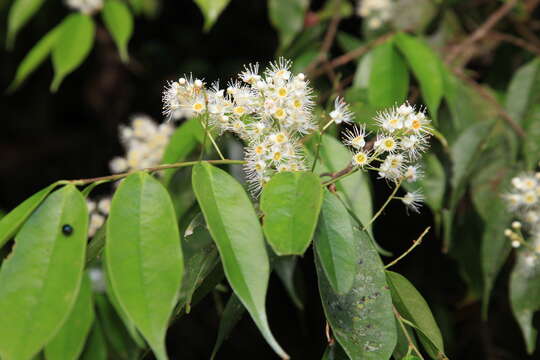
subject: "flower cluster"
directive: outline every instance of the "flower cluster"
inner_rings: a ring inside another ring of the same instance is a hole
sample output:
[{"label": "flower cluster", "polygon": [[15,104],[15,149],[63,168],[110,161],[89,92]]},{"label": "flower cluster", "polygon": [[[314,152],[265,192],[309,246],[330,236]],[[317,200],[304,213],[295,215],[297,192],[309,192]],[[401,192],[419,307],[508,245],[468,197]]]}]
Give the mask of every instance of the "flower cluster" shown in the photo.
[{"label": "flower cluster", "polygon": [[[530,257],[536,261],[536,259],[540,253],[540,172],[532,173],[522,173],[511,180],[511,190],[503,196],[511,213],[519,220],[512,223],[512,229],[506,229],[505,234],[511,241],[513,247],[517,248],[523,245],[530,251]],[[528,234],[529,241],[525,241],[524,233]],[[530,260],[531,264],[534,262]]]},{"label": "flower cluster", "polygon": [[66,0],[66,4],[68,7],[85,14],[91,15],[101,10],[103,6],[103,0]]},{"label": "flower cluster", "polygon": [[379,28],[385,23],[392,18],[394,5],[392,0],[358,0],[357,11],[358,16],[362,17],[367,19],[367,24],[369,28],[374,30]]},{"label": "flower cluster", "polygon": [[120,133],[120,138],[126,152],[125,157],[116,157],[111,160],[110,164],[110,168],[113,173],[118,173],[130,170],[139,170],[155,166],[159,164],[163,156],[164,151],[175,128],[169,123],[157,124],[149,117],[145,115],[138,115],[131,118],[131,126],[125,126],[121,125],[119,129]]},{"label": "flower cluster", "polygon": [[[202,117],[208,124],[222,132],[232,132],[245,142],[246,148],[245,152],[247,180],[253,193],[258,194],[264,185],[274,173],[282,171],[299,171],[307,169],[302,153],[299,138],[314,131],[316,126],[313,120],[313,109],[312,90],[303,74],[292,75],[290,61],[281,58],[269,66],[264,72],[260,73],[258,64],[250,64],[238,75],[238,79],[229,82],[226,89],[221,89],[217,81],[208,88],[203,80],[187,76],[169,84],[163,95],[165,114],[171,117],[179,108]],[[345,121],[348,115],[337,109],[334,115],[336,122]]]},{"label": "flower cluster", "polygon": [[[403,181],[412,182],[416,181],[422,174],[421,168],[417,163],[422,153],[426,151],[431,133],[429,126],[429,121],[422,110],[416,111],[414,107],[406,103],[379,113],[375,119],[378,129],[375,140],[368,144],[366,140],[367,134],[364,126],[354,126],[352,130],[345,130],[344,143],[352,149],[352,166],[365,170],[377,171],[380,178],[399,183]],[[408,193],[400,199],[411,209],[417,212],[423,200],[423,195],[418,191]]]},{"label": "flower cluster", "polygon": [[93,237],[99,228],[104,224],[105,220],[108,215],[110,211],[111,199],[110,197],[105,197],[97,201],[87,199],[87,205],[90,218],[89,219],[89,223],[88,236]]}]

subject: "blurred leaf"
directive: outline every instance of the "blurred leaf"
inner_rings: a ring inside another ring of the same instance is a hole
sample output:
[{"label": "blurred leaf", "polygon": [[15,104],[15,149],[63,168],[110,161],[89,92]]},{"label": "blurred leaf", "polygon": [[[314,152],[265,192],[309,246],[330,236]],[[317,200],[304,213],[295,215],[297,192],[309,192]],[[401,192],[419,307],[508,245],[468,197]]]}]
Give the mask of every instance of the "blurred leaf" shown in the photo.
[{"label": "blurred leaf", "polygon": [[[353,16],[354,8],[351,3],[345,1],[343,2],[339,1],[332,0],[325,2],[323,8],[317,12],[317,16],[320,21],[324,21],[329,20],[333,17],[337,10],[341,18],[345,18],[350,17],[352,14]],[[339,9],[336,9],[336,3],[339,7]]]},{"label": "blurred leaf", "polygon": [[60,33],[61,26],[58,25],[44,35],[28,53],[18,66],[16,74],[8,89],[9,92],[16,90],[26,79],[49,55]]},{"label": "blurred leaf", "polygon": [[[74,305],[81,282],[84,265],[88,220],[87,205],[81,193],[71,184],[52,193],[27,220],[17,235],[13,252],[4,262],[0,271],[0,308],[2,312],[0,319],[0,353],[3,359],[28,359],[39,352],[44,345],[48,343],[65,322]],[[72,233],[67,233],[62,229],[67,225],[71,227]]]},{"label": "blurred leaf", "polygon": [[6,42],[7,48],[10,49],[13,47],[16,37],[18,33],[25,25],[37,12],[44,2],[44,0],[15,0],[11,6],[8,15],[8,28]]},{"label": "blurred leaf", "polygon": [[310,244],[317,224],[322,201],[322,189],[319,177],[310,172],[282,172],[273,176],[263,189],[260,202],[260,207],[264,215],[263,230],[267,240],[277,255],[302,255]]},{"label": "blurred leaf", "polygon": [[414,324],[418,332],[418,336],[424,347],[433,359],[445,358],[444,353],[444,344],[440,330],[434,318],[428,305],[422,296],[418,291],[406,278],[399,274],[391,271],[386,271],[387,280],[391,290],[393,303],[401,315]]},{"label": "blurred leaf", "polygon": [[435,2],[428,0],[396,0],[392,5],[394,14],[399,14],[399,16],[392,16],[391,21],[395,28],[402,31],[421,33],[423,32],[437,14],[438,10]]},{"label": "blurred leaf", "polygon": [[229,4],[230,0],[193,0],[198,6],[203,14],[205,19],[204,31],[209,31],[220,15],[227,5]]},{"label": "blurred leaf", "polygon": [[334,292],[338,294],[344,294],[348,293],[352,286],[354,281],[357,264],[359,257],[356,253],[356,240],[352,220],[345,207],[336,195],[325,190],[323,204],[314,242],[314,248],[321,267],[324,271],[325,277],[331,285]]},{"label": "blurred leaf", "polygon": [[[409,351],[409,343],[407,338],[401,326],[398,321],[396,317],[397,340],[396,347],[395,347],[392,355],[394,359],[398,359],[403,360]],[[418,348],[418,343],[417,345],[416,339],[411,327],[405,324],[403,324],[405,328],[412,340],[414,345]]]},{"label": "blurred leaf", "polygon": [[424,172],[423,176],[414,182],[403,182],[403,186],[409,191],[422,190],[425,197],[425,201],[435,213],[441,210],[443,206],[444,197],[446,185],[446,174],[442,165],[434,153],[429,153],[424,155],[420,162],[422,171]]},{"label": "blurred leaf", "polygon": [[226,275],[231,286],[250,314],[265,339],[278,355],[284,358],[288,357],[273,337],[268,324],[265,308],[265,301],[270,269],[261,227],[250,200],[242,187],[234,178],[224,171],[205,163],[201,163],[194,166],[192,174],[192,182],[195,194],[205,218],[209,230],[218,248]]},{"label": "blurred leaf", "polygon": [[[373,53],[374,52],[370,51],[360,58],[357,63],[358,64],[356,70],[353,81],[352,87],[354,88],[367,89],[369,94],[369,89],[368,89],[373,60]],[[360,121],[361,118],[357,116],[356,121]],[[371,114],[370,117],[375,114]]]},{"label": "blurred leaf", "polygon": [[383,265],[366,232],[355,231],[356,254],[361,258],[356,264],[353,287],[346,295],[339,295],[334,292],[320,263],[319,257],[315,256],[315,260],[321,298],[326,317],[332,328],[334,336],[348,355],[351,360],[377,360],[390,358],[396,343],[397,334],[390,293],[386,281]]},{"label": "blurred leaf", "polygon": [[44,351],[46,360],[77,360],[83,349],[88,334],[92,326],[94,319],[94,311],[93,307],[91,283],[86,273],[82,279],[77,299],[69,316],[63,325],[50,342],[46,346]]},{"label": "blurred leaf", "polygon": [[437,117],[437,112],[443,93],[443,78],[440,60],[435,52],[423,41],[416,37],[404,33],[400,33],[395,36],[396,44],[404,55],[420,85],[422,96],[426,103],[431,116],[436,123]]},{"label": "blurred leaf", "polygon": [[309,4],[309,0],[268,0],[269,15],[272,26],[278,31],[279,37],[279,48],[283,50],[288,47],[296,36],[303,28],[305,13]]},{"label": "blurred leaf", "polygon": [[128,44],[133,32],[133,17],[128,7],[124,2],[117,0],[106,0],[102,12],[102,19],[116,44],[119,50],[122,61],[127,62],[129,57],[128,54]]},{"label": "blurred leaf", "polygon": [[532,108],[530,112],[525,120],[525,130],[527,135],[524,139],[520,139],[523,148],[522,150],[526,164],[528,169],[535,169],[540,159],[540,103],[536,103]]},{"label": "blurred leaf", "polygon": [[217,338],[210,359],[214,359],[219,349],[223,343],[228,337],[234,328],[241,319],[244,313],[245,313],[245,309],[240,300],[234,293],[232,293],[226,305],[221,318]]},{"label": "blurred leaf", "polygon": [[1,247],[14,236],[21,226],[54,188],[58,185],[58,183],[54,183],[36,193],[27,199],[6,215],[0,219],[0,247]]},{"label": "blurred leaf", "polygon": [[[158,359],[166,359],[165,336],[170,315],[175,305],[181,284],[183,269],[183,261],[176,219],[173,207],[167,192],[159,182],[146,173],[138,172],[127,177],[120,185],[114,195],[107,224],[106,261],[108,274],[115,294],[122,309],[147,341]],[[146,294],[151,296],[140,296]]]},{"label": "blurred leaf", "polygon": [[53,46],[52,53],[52,59],[55,75],[51,87],[51,91],[56,92],[61,83],[66,76],[77,68],[85,59],[92,48],[95,32],[95,26],[91,17],[80,13],[74,13],[66,17],[61,24],[58,37]]},{"label": "blurred leaf", "polygon": [[369,78],[368,92],[370,104],[376,107],[383,108],[394,106],[402,103],[406,98],[409,88],[409,76],[406,64],[399,53],[395,50],[393,42],[388,41],[374,48],[372,55],[371,72]]},{"label": "blurred leaf", "polygon": [[336,40],[338,44],[344,52],[348,52],[353,50],[366,44],[365,43],[362,39],[361,39],[356,36],[350,34],[342,31],[338,31],[336,36]]},{"label": "blurred leaf", "polygon": [[275,256],[272,262],[273,267],[276,273],[281,280],[285,287],[294,304],[298,309],[302,311],[304,307],[303,303],[299,294],[294,280],[295,271],[297,268],[297,256]]},{"label": "blurred leaf", "polygon": [[86,344],[80,358],[82,360],[107,360],[107,351],[106,344],[103,333],[100,323],[96,320],[93,325],[88,337]]},{"label": "blurred leaf", "polygon": [[521,67],[515,72],[508,89],[505,106],[509,114],[513,119],[522,124],[524,123],[524,119],[532,107],[534,105],[540,103],[540,58],[535,58],[535,59]]},{"label": "blurred leaf", "polygon": [[527,249],[517,250],[517,260],[510,277],[510,300],[513,313],[521,329],[526,345],[528,354],[532,355],[535,351],[537,338],[537,331],[533,324],[533,319],[534,313],[540,309],[540,268],[537,256],[532,254]]}]

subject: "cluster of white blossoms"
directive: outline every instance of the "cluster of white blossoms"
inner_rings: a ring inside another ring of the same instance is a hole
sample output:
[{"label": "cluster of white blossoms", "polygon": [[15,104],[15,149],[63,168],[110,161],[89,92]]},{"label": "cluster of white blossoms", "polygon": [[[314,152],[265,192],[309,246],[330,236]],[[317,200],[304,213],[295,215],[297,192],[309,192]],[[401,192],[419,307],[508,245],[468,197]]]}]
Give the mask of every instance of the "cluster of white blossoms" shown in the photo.
[{"label": "cluster of white blossoms", "polygon": [[373,29],[377,29],[392,18],[394,7],[393,0],[358,0],[357,11],[358,16],[367,19],[367,24],[369,28]]},{"label": "cluster of white blossoms", "polygon": [[[361,169],[377,171],[379,178],[398,183],[403,181],[414,182],[422,176],[422,172],[418,162],[422,153],[426,151],[431,133],[429,125],[430,121],[426,118],[424,111],[416,109],[406,102],[398,107],[393,107],[378,114],[375,118],[378,128],[375,141],[367,144],[365,126],[356,126],[351,130],[345,130],[344,142],[353,151],[352,165]],[[417,212],[423,201],[423,195],[418,191],[413,191],[399,198],[408,208]]]},{"label": "cluster of white blossoms", "polygon": [[66,0],[66,5],[70,8],[85,14],[91,15],[99,11],[103,8],[103,0]]},{"label": "cluster of white blossoms", "polygon": [[149,117],[145,115],[137,115],[132,117],[130,126],[119,126],[120,138],[126,152],[125,157],[116,157],[111,160],[110,164],[110,168],[113,173],[118,173],[133,170],[139,170],[152,167],[160,164],[166,147],[175,128],[171,123],[158,124]]},{"label": "cluster of white blossoms", "polygon": [[[512,214],[519,220],[512,223],[512,229],[506,229],[505,234],[511,241],[513,247],[518,248],[522,246],[529,250],[530,262],[536,261],[540,252],[540,172],[527,172],[515,177],[511,180],[511,190],[503,196]],[[525,240],[524,232],[528,235],[528,241]]]},{"label": "cluster of white blossoms", "polygon": [[87,204],[89,216],[89,223],[88,236],[93,237],[99,228],[104,224],[105,220],[108,215],[110,211],[111,199],[110,197],[105,197],[97,201],[92,200],[88,199]]},{"label": "cluster of white blossoms", "polygon": [[[167,116],[173,116],[180,108],[202,117],[203,121],[222,132],[232,132],[244,141],[246,162],[245,168],[247,180],[254,195],[256,196],[274,173],[284,171],[301,171],[307,169],[299,138],[312,132],[317,128],[313,120],[313,109],[312,90],[303,73],[293,75],[290,70],[291,62],[281,58],[269,66],[264,72],[260,73],[258,64],[250,64],[238,75],[238,79],[229,82],[226,89],[220,89],[218,81],[209,86],[201,79],[195,79],[190,75],[169,84],[163,94],[164,111]],[[336,111],[336,123],[342,120]]]}]

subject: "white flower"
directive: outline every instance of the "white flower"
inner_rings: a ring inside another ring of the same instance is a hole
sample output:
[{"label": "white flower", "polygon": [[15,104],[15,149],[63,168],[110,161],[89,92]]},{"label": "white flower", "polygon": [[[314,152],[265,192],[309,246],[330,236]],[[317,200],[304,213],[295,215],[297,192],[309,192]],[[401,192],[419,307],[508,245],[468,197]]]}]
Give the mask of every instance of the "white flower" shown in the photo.
[{"label": "white flower", "polygon": [[357,166],[362,167],[368,164],[370,160],[370,156],[368,152],[360,151],[353,154],[352,161],[353,166]]},{"label": "white flower", "polygon": [[91,15],[99,11],[103,8],[103,0],[66,0],[66,5],[71,8],[85,14]]},{"label": "white flower", "polygon": [[403,203],[407,206],[407,208],[413,211],[418,213],[420,208],[421,207],[424,200],[424,198],[422,194],[417,190],[418,191],[411,192],[407,192],[401,199]]},{"label": "white flower", "polygon": [[348,123],[352,121],[353,117],[353,113],[349,109],[349,105],[340,97],[336,97],[334,105],[334,110],[329,114],[332,120],[337,124],[343,123]]},{"label": "white flower", "polygon": [[360,126],[354,126],[352,130],[346,129],[344,133],[343,139],[345,144],[354,148],[355,149],[361,149],[366,145],[365,136],[366,136],[365,125]]},{"label": "white flower", "polygon": [[395,151],[397,148],[397,141],[391,136],[379,136],[374,145],[376,149],[383,152],[387,152],[391,153]]},{"label": "white flower", "polygon": [[410,165],[408,166],[407,166],[404,172],[404,176],[408,183],[409,182],[414,182],[418,180],[423,174],[421,169],[419,165]]}]

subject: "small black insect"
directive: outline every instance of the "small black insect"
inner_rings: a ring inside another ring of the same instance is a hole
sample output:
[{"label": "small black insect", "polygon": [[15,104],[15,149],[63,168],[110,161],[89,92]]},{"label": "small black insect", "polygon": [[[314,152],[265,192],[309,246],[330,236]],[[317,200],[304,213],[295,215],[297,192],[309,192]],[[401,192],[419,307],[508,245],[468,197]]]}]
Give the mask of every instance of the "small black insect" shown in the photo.
[{"label": "small black insect", "polygon": [[62,233],[67,236],[71,235],[73,232],[73,227],[71,225],[67,224],[66,224],[62,226]]}]

